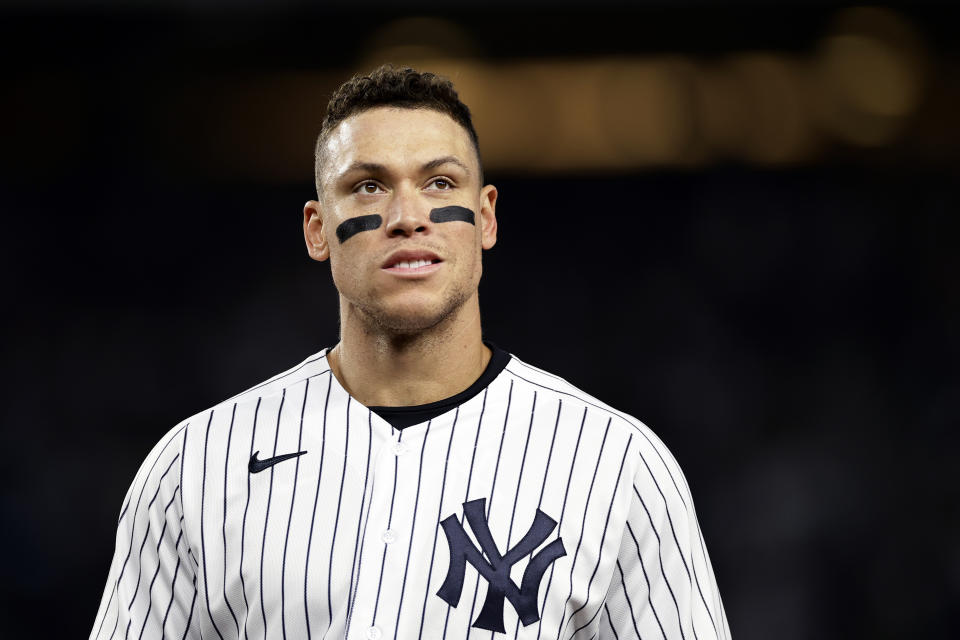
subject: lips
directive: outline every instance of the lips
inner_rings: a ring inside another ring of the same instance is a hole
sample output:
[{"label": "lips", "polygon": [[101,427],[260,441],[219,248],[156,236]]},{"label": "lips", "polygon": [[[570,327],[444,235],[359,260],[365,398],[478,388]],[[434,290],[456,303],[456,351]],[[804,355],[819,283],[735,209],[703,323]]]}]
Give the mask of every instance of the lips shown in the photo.
[{"label": "lips", "polygon": [[443,261],[434,253],[429,251],[415,250],[403,250],[392,253],[386,260],[381,268],[385,269],[407,271],[424,269]]}]

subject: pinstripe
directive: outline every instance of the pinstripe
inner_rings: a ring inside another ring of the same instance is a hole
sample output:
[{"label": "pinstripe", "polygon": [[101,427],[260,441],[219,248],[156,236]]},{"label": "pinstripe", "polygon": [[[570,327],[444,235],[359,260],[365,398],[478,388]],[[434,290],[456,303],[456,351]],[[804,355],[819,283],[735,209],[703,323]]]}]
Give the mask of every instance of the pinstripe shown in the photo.
[{"label": "pinstripe", "polygon": [[[300,457],[297,456],[295,462],[294,479],[287,525],[284,542],[282,566],[281,571],[281,621],[282,637],[286,640],[286,629],[285,620],[286,616],[285,595],[285,586],[286,562],[291,522],[294,510],[300,462]],[[298,452],[302,450],[303,421],[305,409],[309,394],[309,379],[306,379],[304,389],[304,395],[301,409],[297,450]]]},{"label": "pinstripe", "polygon": [[[677,483],[673,473],[660,452],[662,445],[658,446],[652,442],[649,436],[626,416],[609,408],[603,407],[589,401],[585,397],[545,386],[527,379],[512,371],[509,366],[504,369],[514,376],[529,383],[555,392],[573,397],[592,406],[617,415],[633,428],[639,432],[645,438],[661,461],[676,490],[679,497],[688,514],[691,510],[680,489]],[[700,598],[703,603],[715,633],[719,638],[720,634],[716,622],[707,604],[694,566],[693,573],[692,584],[695,584]],[[657,485],[658,490],[664,498],[665,506],[666,504],[666,499],[659,485],[656,481],[645,459],[644,463],[647,467],[651,477]],[[677,541],[678,548],[689,578],[690,570]],[[668,511],[668,518],[671,522],[671,530],[676,542],[676,534]],[[545,374],[561,381],[563,380],[550,374]],[[520,364],[534,370],[537,370],[524,363]],[[514,358],[511,362],[517,361]]]},{"label": "pinstripe", "polygon": [[[643,454],[640,451],[640,456],[647,470],[649,475],[662,499],[670,527],[672,536],[677,549],[688,577],[688,582],[692,587],[695,583],[698,592],[713,626],[715,634],[719,637],[719,633],[704,596],[697,577],[695,566],[693,568],[693,573],[691,576],[691,568],[688,564],[678,539],[666,496],[663,492]],[[694,562],[691,556],[691,564]]]},{"label": "pinstripe", "polygon": [[205,507],[206,485],[207,458],[210,427],[215,412],[211,409],[206,429],[204,442],[203,465],[201,488],[201,516],[200,520],[201,530],[201,550],[204,580],[203,580],[205,595],[207,606],[206,608],[207,614],[218,636],[223,640],[223,636],[213,618],[209,596],[209,582],[207,568],[204,526],[206,509]]},{"label": "pinstripe", "polygon": [[[180,504],[181,508],[180,512],[185,515],[186,511],[183,502],[183,495],[186,485],[184,482],[184,462],[186,459],[186,449],[189,436],[189,422],[184,427],[180,456],[180,479],[179,483],[180,489]],[[189,541],[185,540],[185,546],[188,556],[194,560],[194,564],[198,566],[192,552]],[[193,572],[195,578],[195,569]]]},{"label": "pinstripe", "polygon": [[680,488],[668,464],[660,452],[660,447],[657,446],[647,437],[648,442],[660,460],[678,495],[686,511],[691,510],[685,498],[684,493]]},{"label": "pinstripe", "polygon": [[234,621],[238,638],[240,633],[239,622],[232,606],[229,601],[226,590],[227,580],[227,538],[226,534],[227,512],[228,467],[230,456],[230,449],[237,405],[234,403],[232,409],[225,454],[224,457],[224,479],[223,502],[223,522],[222,527],[223,549],[223,595],[224,601]]},{"label": "pinstripe", "polygon": [[[660,451],[663,445],[657,446],[643,430],[638,428],[627,416],[620,414],[625,421],[640,432],[650,445],[661,462],[677,492],[686,512],[696,521],[695,513],[686,500],[670,468]],[[716,637],[720,637],[720,632],[716,622],[707,603],[698,577],[696,573],[696,568],[691,555],[691,562],[693,573],[693,583],[696,586],[698,593],[713,627]],[[703,545],[702,536],[699,532],[699,524],[695,522],[698,533],[700,537],[701,546]],[[686,569],[686,562],[677,542],[680,554]],[[676,542],[676,536],[671,518],[671,528]],[[658,490],[663,497],[663,492],[657,484]],[[644,458],[644,463],[647,467],[650,470],[649,466]],[[688,578],[690,573],[690,568],[687,568]],[[679,466],[674,459],[674,465]],[[653,477],[652,471],[650,471],[651,478]],[[690,487],[686,487],[688,492]],[[664,496],[664,501],[666,504],[666,499]]]},{"label": "pinstripe", "polygon": [[[383,579],[383,573],[385,565],[386,557],[389,545],[384,542],[383,549],[382,560],[379,580],[372,618],[371,626],[375,626]],[[398,458],[394,455],[394,478],[387,527],[388,531],[392,526],[392,518],[396,493],[398,469]],[[398,442],[402,442],[402,430],[398,438]]]},{"label": "pinstripe", "polygon": [[507,407],[505,413],[503,429],[501,435],[490,493],[490,498],[487,503],[486,517],[488,522],[495,494],[495,489],[502,455],[503,445],[508,424],[512,398],[513,382],[511,381],[508,393]]},{"label": "pinstripe", "polygon": [[[588,410],[585,406],[572,458],[570,464],[570,469],[564,495],[560,517],[558,521],[558,530],[561,528],[564,517],[571,484],[580,444]],[[546,607],[546,601],[549,594],[556,565],[552,563],[546,589],[545,591],[543,604],[541,606],[541,618],[538,624],[538,629],[537,640],[539,640],[542,629],[543,617]]]},{"label": "pinstripe", "polygon": [[[606,535],[613,506],[616,499],[616,490],[619,485],[628,450],[632,441],[632,434],[631,434],[625,447],[617,477],[613,485],[614,489],[612,495],[605,520],[603,533],[600,538],[601,542],[600,548],[597,557],[597,562],[588,582],[586,600],[580,607],[571,613],[570,618],[567,624],[573,621],[574,616],[581,610],[585,608],[590,600],[590,592],[601,562],[603,551],[603,546],[602,541],[606,540]],[[595,613],[591,620],[596,617]]]},{"label": "pinstripe", "polygon": [[[704,596],[692,554],[691,552],[691,568],[687,567],[682,551],[677,540],[672,521],[669,516],[668,509],[668,519],[670,519],[671,529],[681,557],[688,574],[688,580],[692,567],[693,575],[692,582],[696,586],[698,593],[713,627],[716,637],[720,637],[720,631]],[[695,513],[688,504],[669,466],[664,459],[656,445],[641,431],[659,458],[676,490],[685,510],[695,522],[701,546],[704,551],[704,558],[707,558],[703,546],[702,534],[699,533],[699,525],[696,521]],[[663,498],[666,506],[666,499],[658,483],[657,488]],[[653,474],[644,458],[644,463],[653,479]]]},{"label": "pinstripe", "polygon": [[[598,616],[602,610],[602,606],[597,608],[595,612],[586,623],[574,630],[570,637],[571,640],[582,630],[588,628]],[[593,637],[595,638],[597,634],[595,633]]]},{"label": "pinstripe", "polygon": [[[709,606],[703,593],[699,578],[696,572],[696,568],[691,549],[691,567],[687,568],[686,561],[683,555],[682,550],[677,539],[672,520],[669,515],[669,509],[667,509],[668,517],[671,525],[671,529],[681,557],[683,561],[689,577],[691,569],[693,573],[692,581],[695,586],[713,627],[715,636],[720,637],[721,635],[719,629]],[[660,452],[658,447],[653,444],[648,437],[644,434],[656,454],[664,467],[687,513],[696,521],[695,514],[687,503],[681,490],[669,466],[664,459]],[[666,508],[666,499],[658,483],[657,488],[663,498]],[[653,479],[653,474],[645,459],[643,461]],[[697,529],[699,533],[699,525],[696,524]],[[702,544],[702,534],[700,543]]]},{"label": "pinstripe", "polygon": [[[648,518],[651,530],[656,538],[658,545],[658,555],[661,574],[668,589],[676,608],[678,624],[681,632],[681,637],[685,638],[682,626],[682,619],[679,605],[672,587],[663,565],[662,544],[661,538],[650,513],[635,484],[633,489]],[[637,549],[638,558],[641,554],[640,545],[629,521],[627,523],[627,529]],[[695,638],[698,638],[693,620],[691,618],[691,625]]]},{"label": "pinstripe", "polygon": [[[264,585],[263,575],[264,559],[266,548],[266,540],[269,523],[270,510],[272,499],[273,484],[276,467],[270,467],[270,477],[266,509],[264,519],[264,524],[260,558],[260,578],[259,582],[260,588],[261,611],[264,625],[264,640],[268,635],[268,629],[265,605],[263,583]],[[272,456],[276,457],[279,437],[279,430],[281,421],[282,411],[285,401],[286,388],[284,388],[281,396],[281,400],[277,415],[277,423]]]},{"label": "pinstripe", "polygon": [[[558,428],[562,405],[562,399],[558,399],[558,403],[557,416],[546,462],[540,494],[538,500],[538,509],[542,508],[542,502],[551,461]],[[515,629],[515,639],[518,637],[520,620],[518,616]],[[529,555],[531,559],[536,551],[533,550]],[[538,609],[539,616],[542,618],[542,609]]]},{"label": "pinstripe", "polygon": [[[148,522],[146,531],[145,530],[142,542],[138,550],[138,566],[140,566],[139,558],[142,557],[142,553],[149,535],[151,523]],[[139,591],[141,575],[138,568],[138,577],[134,592],[129,603],[127,605],[128,615]]]},{"label": "pinstripe", "polygon": [[[248,394],[252,394],[253,392],[266,386],[272,383],[277,382],[298,372],[310,364],[326,357],[326,349],[323,354],[308,360],[288,371],[280,373],[273,377],[227,399],[227,402]],[[329,369],[319,372],[310,377],[321,375],[330,370]]]},{"label": "pinstripe", "polygon": [[[537,394],[534,390],[530,418],[528,427],[528,431],[522,456],[520,469],[518,474],[517,487],[515,494],[514,503],[516,505],[519,498],[521,484],[531,436],[536,407]],[[511,514],[506,547],[509,549],[512,538],[512,530],[516,514],[516,509]]]},{"label": "pinstripe", "polygon": [[352,611],[353,602],[355,597],[354,584],[355,569],[357,568],[357,554],[358,548],[362,550],[362,544],[360,540],[361,526],[364,520],[363,517],[368,479],[369,480],[373,438],[372,427],[372,418],[373,412],[368,409],[368,428],[369,432],[366,468],[364,480],[364,486],[358,518],[353,560],[351,564],[351,576],[348,591],[346,630],[348,634]]},{"label": "pinstripe", "polygon": [[[501,435],[497,458],[494,471],[490,493],[490,497],[487,503],[486,518],[488,523],[495,494],[495,490],[506,432],[508,424],[512,398],[513,381],[511,381],[508,393],[507,407],[505,413],[503,429]],[[474,620],[474,613],[479,587],[480,575],[478,571],[475,585],[474,596],[472,601],[470,615],[468,621],[469,622]],[[473,628],[472,625],[467,628],[466,638],[468,639]]]},{"label": "pinstripe", "polygon": [[128,499],[121,512],[120,516],[118,518],[117,522],[118,526],[119,524],[123,519],[123,518],[126,514],[129,508],[130,503],[130,499]]},{"label": "pinstripe", "polygon": [[424,455],[432,421],[428,421],[424,435],[419,459],[417,485],[415,496],[415,501],[408,545],[407,557],[401,586],[401,590],[396,619],[396,624],[394,634],[395,638],[399,630],[399,623],[405,591],[406,584],[409,568],[409,564],[416,523],[416,517],[418,509],[424,459]]},{"label": "pinstripe", "polygon": [[[488,389],[485,389],[483,394],[481,410],[477,426],[474,445],[472,451],[470,467],[468,473],[467,486],[464,498],[464,502],[468,501],[470,492],[470,488],[472,481],[472,477],[481,428],[483,416],[485,411]],[[451,607],[448,604],[444,625],[443,636],[441,637],[445,640]],[[464,515],[461,513],[460,520],[461,527],[464,520]]]},{"label": "pinstripe", "polygon": [[[166,623],[175,598],[176,591],[175,591],[178,574],[182,559],[179,553],[177,553],[177,560],[170,586],[171,595],[167,606],[161,626],[161,634],[165,639],[166,635]],[[179,547],[179,543],[183,533],[182,527],[180,537],[178,537],[177,542],[174,548],[176,551]],[[181,515],[181,527],[183,522],[183,518]]]},{"label": "pinstripe", "polygon": [[585,395],[580,395],[547,386],[533,381],[518,374],[510,369],[509,364],[504,370],[512,376],[530,384],[553,392],[573,398],[596,409],[598,409],[611,414],[616,413],[607,407],[601,405],[590,401]]},{"label": "pinstripe", "polygon": [[[518,501],[523,473],[531,436],[536,407],[537,392],[534,390],[529,427],[521,462],[520,470],[518,474],[517,485],[514,501],[514,506]],[[512,512],[508,530],[508,534],[506,548],[509,550],[512,536],[512,530],[516,513],[516,509]],[[496,632],[491,630],[491,640],[492,640]],[[542,500],[543,487],[542,486],[540,499]],[[544,487],[545,485],[546,473],[544,476]],[[534,551],[531,551],[530,557],[533,556]],[[516,624],[519,626],[519,616]],[[551,454],[552,452],[552,442],[551,444]]]},{"label": "pinstripe", "polygon": [[[437,522],[442,519],[443,500],[446,484],[446,480],[450,457],[450,452],[452,444],[459,413],[459,406],[457,406],[455,412],[446,454],[444,468],[443,476],[440,487],[440,496],[438,502]],[[430,565],[428,570],[426,588],[421,615],[421,620],[418,635],[418,640],[422,637],[425,618],[426,604],[431,592],[430,585],[436,550],[436,545],[440,528],[438,526],[434,528],[434,536],[433,540]],[[479,424],[477,430],[479,434]]]},{"label": "pinstripe", "polygon": [[[689,514],[696,526],[698,542],[701,550],[701,556],[705,565],[708,564],[708,558],[702,533],[695,512]],[[720,603],[719,592],[714,592],[714,604],[717,610],[722,612],[722,601]],[[691,563],[695,568],[696,560],[693,556],[693,549],[691,555]],[[718,629],[714,630],[719,633]]]},{"label": "pinstripe", "polygon": [[543,480],[540,493],[538,500],[538,508],[542,507],[542,502],[546,484],[555,443],[562,409],[562,399],[558,399],[558,403],[557,414],[554,428],[544,472]]},{"label": "pinstripe", "polygon": [[[698,536],[698,540],[705,566],[709,566],[708,558],[703,537],[696,514],[694,510],[690,510],[689,514],[695,525]],[[720,630],[724,630],[723,636],[726,637],[725,626],[721,625],[719,629],[713,619],[710,609],[706,604],[695,570],[696,563],[691,551],[691,564],[694,569],[694,577],[697,581],[698,591],[700,591],[701,599],[703,601],[711,621],[714,625],[714,631],[720,638]],[[722,609],[722,602],[720,599],[719,591],[714,591],[715,604],[719,603],[719,613],[721,620],[725,619],[725,614]]]},{"label": "pinstripe", "polygon": [[[619,636],[616,631],[615,627],[613,625],[608,606],[604,601],[603,608],[606,614],[606,619],[614,636],[614,640],[619,640]],[[602,623],[603,618],[601,618]]]},{"label": "pinstripe", "polygon": [[[652,596],[651,587],[649,579],[642,556],[638,556],[639,561],[647,588],[647,595],[648,603],[652,611],[664,638],[666,640],[666,635],[662,625],[662,623],[655,607],[652,601]],[[621,569],[621,575],[622,573],[622,567]]]},{"label": "pinstripe", "polygon": [[693,581],[697,588],[698,593],[708,616],[713,626],[716,637],[720,637],[720,634],[712,615],[709,605],[707,603],[701,587],[699,578],[696,571],[696,567],[691,554],[691,566],[693,573]]},{"label": "pinstripe", "polygon": [[642,637],[637,626],[636,616],[629,596],[629,591],[626,586],[625,577],[622,567],[618,559],[616,562],[616,566],[620,574],[621,584],[623,587],[623,591],[627,604],[633,626],[638,639],[642,640]]},{"label": "pinstripe", "polygon": [[310,555],[312,544],[313,534],[316,517],[325,453],[326,433],[327,415],[332,384],[332,373],[328,378],[328,386],[325,398],[321,437],[321,454],[317,479],[317,484],[313,509],[311,513],[311,524],[307,540],[307,544],[304,575],[304,601],[307,635],[308,639],[312,637],[311,632],[308,595],[309,574],[310,564]]},{"label": "pinstripe", "polygon": [[194,578],[194,594],[192,599],[190,611],[184,627],[184,633],[181,640],[186,640],[187,635],[189,632],[194,611],[197,597],[198,593],[198,589],[196,583],[196,575]]},{"label": "pinstripe", "polygon": [[[158,563],[152,579],[149,586],[148,593],[148,606],[143,618],[143,623],[137,639],[142,639],[145,628],[148,621],[153,602],[152,593],[153,587],[161,570],[161,558],[159,554],[159,549],[165,529],[161,534],[161,540],[158,540],[157,548],[157,555]],[[182,527],[180,533],[176,539],[174,549],[178,546],[183,534]],[[172,498],[166,509],[168,509],[173,500]],[[180,522],[182,523],[182,517]]]},{"label": "pinstripe", "polygon": [[[117,615],[114,626],[111,632],[110,639],[111,640],[113,639],[115,633],[119,623],[120,610],[119,606],[119,602],[118,602],[117,611]],[[119,597],[118,600],[119,601]]]},{"label": "pinstripe", "polygon": [[[130,530],[131,531],[130,542],[127,555],[119,573],[113,590],[113,594],[117,594],[121,580],[127,564],[132,553],[133,539],[133,531],[135,530],[136,516],[148,481],[157,463],[163,456],[168,446],[173,442],[176,437],[188,427],[189,423],[187,423],[179,430],[173,433],[154,460],[150,469],[145,476],[143,484],[141,487],[134,513],[133,519]],[[108,613],[114,596],[112,594],[105,609],[96,635],[99,636]],[[117,596],[118,603],[117,610],[117,624],[119,620],[119,596]],[[116,623],[110,637],[112,639],[116,629]],[[179,458],[179,454],[171,463],[171,465]],[[181,487],[182,485],[182,474],[181,476]]]},{"label": "pinstripe", "polygon": [[[355,605],[356,596],[356,592],[359,588],[359,581],[362,570],[362,566],[366,537],[367,526],[369,523],[371,507],[368,507],[363,526],[363,532],[361,538],[359,558],[357,565],[357,583],[349,604],[351,613],[348,615],[345,636],[349,638],[349,631],[352,619],[352,610]],[[375,474],[371,488],[371,504],[376,488],[376,476]],[[367,419],[372,422],[372,411]],[[391,438],[393,434],[393,429],[391,426]]]},{"label": "pinstripe", "polygon": [[[645,438],[658,457],[671,480],[683,505],[685,510],[693,519],[700,538],[701,546],[703,545],[702,534],[700,534],[699,525],[696,521],[696,517],[695,512],[687,502],[674,477],[673,473],[661,454],[660,449],[655,443],[651,441],[648,435],[642,430],[638,429],[643,437]],[[693,580],[707,613],[713,627],[716,637],[720,637],[720,633],[716,622],[705,599],[694,565],[693,570]],[[690,578],[690,570],[687,565],[675,533],[672,520],[669,515],[669,509],[667,509],[668,519],[670,521],[671,531],[678,548],[679,553],[683,562],[688,575],[688,581]],[[664,501],[666,508],[666,499],[649,466],[641,452],[641,458]],[[636,428],[629,419],[627,422]],[[693,564],[693,558],[691,555],[691,564]],[[679,467],[674,459],[674,464]],[[689,493],[689,487],[687,489]]]},{"label": "pinstripe", "polygon": [[[333,563],[334,554],[336,546],[336,537],[339,523],[347,466],[347,458],[349,454],[350,410],[351,399],[348,395],[347,401],[346,412],[344,457],[336,515],[333,530],[331,545],[328,575],[328,587],[327,591],[328,599],[328,605],[330,612],[330,620],[332,624],[332,603],[331,599],[332,587]],[[328,627],[323,636],[325,639],[331,625],[328,623]]]},{"label": "pinstripe", "polygon": [[559,639],[564,622],[566,607],[572,597],[573,589],[573,576],[583,539],[589,507],[590,500],[592,496],[598,470],[603,457],[603,452],[609,431],[610,423],[612,419],[608,419],[603,438],[598,455],[597,464],[593,474],[584,507],[584,513],[580,532],[570,571],[570,589],[567,597],[561,610],[561,617],[556,636]]},{"label": "pinstripe", "polygon": [[[144,532],[143,539],[138,551],[138,576],[133,595],[127,607],[128,614],[139,592],[139,588],[142,577],[142,564],[139,560],[142,555],[152,524],[148,521],[146,530]],[[164,473],[159,479],[157,489],[147,507],[148,512],[156,500],[162,487],[162,481],[179,457],[179,453],[170,463]],[[174,491],[174,496],[177,494]]]},{"label": "pinstripe", "polygon": [[[241,551],[239,572],[241,584],[241,588],[244,598],[245,611],[244,618],[244,635],[247,640],[249,639],[247,624],[250,613],[250,608],[246,593],[246,587],[244,578],[243,565],[244,552],[245,548],[245,535],[247,518],[250,501],[251,489],[251,482],[250,475],[248,472],[247,477],[247,494],[241,529]],[[262,398],[258,397],[254,412],[253,425],[252,423],[250,450],[249,453],[252,458],[254,449],[256,429],[259,410],[261,404]]]},{"label": "pinstripe", "polygon": [[[625,423],[638,432],[648,441],[663,461],[658,449],[665,446],[661,443],[659,447],[651,441],[645,430],[636,425],[631,416],[627,415],[601,403],[585,393],[574,393],[562,390],[535,382],[518,374],[507,366],[504,370],[512,376],[531,384],[550,391],[573,398],[589,406],[621,419]],[[544,372],[519,361],[514,358],[511,362],[517,362],[527,368],[549,376],[565,384],[570,384],[555,375]]]}]

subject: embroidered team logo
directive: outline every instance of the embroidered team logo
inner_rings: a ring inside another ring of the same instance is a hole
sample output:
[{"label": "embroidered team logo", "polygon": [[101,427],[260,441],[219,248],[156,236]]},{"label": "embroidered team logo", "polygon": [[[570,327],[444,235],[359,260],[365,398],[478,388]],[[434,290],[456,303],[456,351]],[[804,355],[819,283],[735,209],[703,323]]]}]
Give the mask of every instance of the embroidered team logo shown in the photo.
[{"label": "embroidered team logo", "polygon": [[505,597],[515,609],[522,624],[526,626],[539,620],[537,597],[541,581],[546,570],[554,561],[567,554],[563,544],[559,537],[530,558],[518,587],[510,577],[511,567],[523,558],[529,555],[548,538],[557,526],[557,522],[538,509],[531,527],[515,546],[501,554],[492,537],[485,514],[485,498],[463,503],[464,515],[480,545],[478,550],[455,515],[451,515],[440,522],[447,538],[450,560],[447,575],[437,595],[452,607],[457,607],[461,595],[467,561],[471,564],[488,583],[485,602],[472,627],[504,633],[503,613]]}]

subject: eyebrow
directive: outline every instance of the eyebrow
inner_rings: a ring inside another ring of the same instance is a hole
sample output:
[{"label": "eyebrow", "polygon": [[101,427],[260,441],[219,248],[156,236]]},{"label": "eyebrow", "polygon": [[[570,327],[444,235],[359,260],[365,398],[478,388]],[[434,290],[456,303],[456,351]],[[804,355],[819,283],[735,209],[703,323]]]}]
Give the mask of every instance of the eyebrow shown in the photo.
[{"label": "eyebrow", "polygon": [[[387,167],[382,164],[369,162],[355,161],[341,173],[341,178],[355,172],[361,172],[373,174],[381,174],[388,173]],[[419,171],[429,171],[446,164],[452,164],[456,165],[466,172],[468,175],[472,175],[472,171],[465,163],[455,156],[445,156],[434,159],[422,165]]]},{"label": "eyebrow", "polygon": [[472,174],[471,170],[465,163],[455,156],[445,156],[429,161],[422,166],[421,170],[425,171],[437,168],[445,164],[452,164],[456,165],[469,174]]}]

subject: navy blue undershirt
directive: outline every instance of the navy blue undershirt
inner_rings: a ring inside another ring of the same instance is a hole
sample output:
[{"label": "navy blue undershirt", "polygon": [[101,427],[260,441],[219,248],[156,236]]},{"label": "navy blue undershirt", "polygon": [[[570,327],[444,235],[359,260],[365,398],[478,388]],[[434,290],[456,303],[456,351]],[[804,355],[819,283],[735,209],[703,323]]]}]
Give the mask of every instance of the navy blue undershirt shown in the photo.
[{"label": "navy blue undershirt", "polygon": [[408,406],[380,406],[368,407],[398,430],[430,420],[469,400],[485,389],[501,372],[509,362],[512,355],[489,342],[483,342],[492,352],[491,358],[485,370],[475,382],[463,391],[440,401],[420,405]]}]

